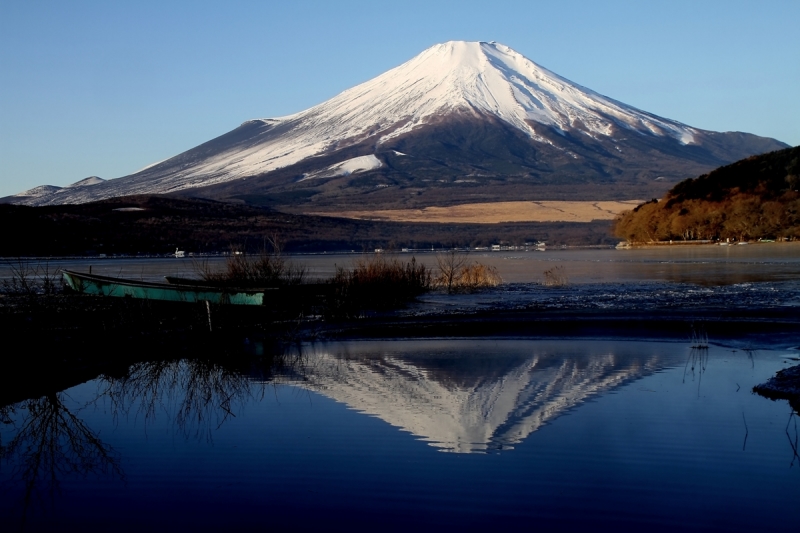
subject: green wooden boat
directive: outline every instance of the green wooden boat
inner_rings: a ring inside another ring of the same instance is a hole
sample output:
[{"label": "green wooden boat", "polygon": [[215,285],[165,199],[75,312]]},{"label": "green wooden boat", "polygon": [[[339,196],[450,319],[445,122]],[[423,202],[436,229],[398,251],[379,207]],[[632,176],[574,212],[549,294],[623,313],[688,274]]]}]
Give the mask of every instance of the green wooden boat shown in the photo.
[{"label": "green wooden boat", "polygon": [[66,284],[73,290],[83,294],[183,302],[207,302],[215,304],[246,305],[264,305],[265,289],[253,289],[221,288],[136,281],[117,278],[76,272],[68,270],[62,270],[62,274]]},{"label": "green wooden boat", "polygon": [[[239,289],[265,290],[274,291],[270,294],[279,300],[284,300],[288,298],[311,299],[325,297],[334,295],[339,286],[330,282],[312,282],[287,285],[282,285],[265,289],[257,286],[239,285]],[[189,286],[199,288],[206,288],[223,289],[237,286],[231,282],[223,281],[209,280],[171,276],[165,276],[167,283],[171,285],[178,285]]]}]

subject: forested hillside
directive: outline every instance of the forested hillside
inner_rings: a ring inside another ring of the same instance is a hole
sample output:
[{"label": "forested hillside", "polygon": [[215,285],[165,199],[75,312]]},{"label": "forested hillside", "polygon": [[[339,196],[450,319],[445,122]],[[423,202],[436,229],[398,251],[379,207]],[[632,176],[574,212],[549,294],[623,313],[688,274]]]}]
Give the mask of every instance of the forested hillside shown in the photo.
[{"label": "forested hillside", "polygon": [[615,223],[615,235],[631,242],[650,242],[670,240],[745,240],[764,239],[795,240],[800,238],[800,146],[748,158],[717,169],[707,174],[680,182],[661,200],[654,199],[620,216]]}]

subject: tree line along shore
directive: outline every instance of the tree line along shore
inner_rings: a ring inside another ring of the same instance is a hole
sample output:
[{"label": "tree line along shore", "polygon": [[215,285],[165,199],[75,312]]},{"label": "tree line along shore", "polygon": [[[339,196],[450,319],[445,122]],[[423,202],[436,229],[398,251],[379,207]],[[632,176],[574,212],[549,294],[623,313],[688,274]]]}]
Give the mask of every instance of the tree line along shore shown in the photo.
[{"label": "tree line along shore", "polygon": [[235,248],[256,251],[263,245],[264,236],[277,235],[285,252],[372,251],[377,248],[389,250],[489,246],[493,244],[523,245],[527,242],[545,241],[550,245],[614,245],[617,241],[610,232],[611,221],[579,222],[532,222],[484,224],[468,223],[445,224],[435,223],[372,221],[286,213],[265,208],[200,199],[185,199],[166,196],[137,196],[118,198],[84,204],[32,207],[0,203],[0,224],[7,229],[0,237],[0,257],[35,257],[116,255],[153,255],[173,253],[176,248],[196,253],[223,253]]}]

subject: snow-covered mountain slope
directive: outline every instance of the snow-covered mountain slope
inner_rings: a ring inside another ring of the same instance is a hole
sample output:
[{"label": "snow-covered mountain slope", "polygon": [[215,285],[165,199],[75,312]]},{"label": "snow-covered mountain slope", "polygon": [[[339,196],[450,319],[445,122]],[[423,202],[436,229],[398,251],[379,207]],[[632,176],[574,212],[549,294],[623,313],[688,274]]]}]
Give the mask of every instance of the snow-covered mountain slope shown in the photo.
[{"label": "snow-covered mountain slope", "polygon": [[[577,85],[538,65],[508,47],[497,43],[453,41],[433,46],[407,62],[307,110],[285,117],[247,121],[235,130],[177,156],[133,174],[85,189],[62,191],[56,196],[32,198],[30,204],[80,202],[121,195],[169,193],[221,186],[227,196],[250,187],[243,178],[273,176],[257,185],[262,191],[278,184],[284,188],[311,176],[335,178],[360,172],[393,171],[379,155],[397,150],[418,160],[429,145],[433,129],[458,124],[462,131],[476,131],[476,124],[489,125],[483,138],[503,137],[502,145],[514,144],[512,167],[472,160],[479,154],[502,161],[507,157],[451,142],[462,151],[446,161],[455,174],[482,168],[497,176],[531,171],[570,175],[576,165],[600,175],[614,175],[627,158],[641,156],[652,166],[670,166],[658,160],[691,160],[695,166],[679,172],[693,172],[695,168],[708,169],[769,148],[785,147],[778,141],[745,139],[744,145],[730,148],[731,142],[704,131],[638,110]],[[406,148],[420,145],[417,138],[427,145],[412,152]],[[355,161],[357,168],[350,172],[343,169]],[[413,176],[415,170],[409,166],[404,175]],[[435,153],[424,158],[439,161]],[[647,155],[656,150],[656,159]]]}]

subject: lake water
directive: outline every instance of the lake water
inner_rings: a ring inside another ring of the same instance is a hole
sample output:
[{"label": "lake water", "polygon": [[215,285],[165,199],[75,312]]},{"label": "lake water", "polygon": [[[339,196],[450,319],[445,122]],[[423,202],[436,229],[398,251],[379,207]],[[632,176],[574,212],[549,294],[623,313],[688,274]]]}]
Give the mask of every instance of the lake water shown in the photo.
[{"label": "lake water", "polygon": [[[504,528],[570,531],[609,529],[624,531],[796,531],[800,520],[800,462],[796,415],[785,400],[774,402],[751,394],[752,387],[799,360],[800,332],[790,319],[800,304],[800,245],[699,246],[625,250],[594,249],[471,253],[470,258],[496,267],[505,283],[475,294],[429,293],[396,314],[403,318],[522,312],[538,316],[601,316],[605,313],[676,317],[678,333],[659,337],[629,331],[582,333],[581,340],[545,326],[532,338],[346,340],[340,343],[304,343],[276,358],[257,341],[240,339],[241,358],[221,364],[217,353],[198,353],[196,359],[145,361],[116,376],[101,376],[61,392],[0,408],[0,531],[29,531],[410,530],[489,530]],[[199,259],[96,259],[49,261],[47,271],[68,268],[137,279],[159,280],[165,275],[197,275]],[[688,322],[714,316],[718,328],[732,314],[754,313],[765,329],[776,315],[784,326],[755,335],[728,332],[705,349],[690,348]],[[324,278],[364,255],[288,256],[307,267],[311,277]],[[545,271],[557,267],[568,283],[560,288],[542,286]],[[0,263],[0,281],[11,279],[15,266]],[[423,253],[416,260],[435,266],[435,254]],[[212,258],[208,264],[221,269],[225,258]]]},{"label": "lake water", "polygon": [[[467,255],[468,261],[476,261],[495,267],[506,283],[537,283],[544,280],[544,272],[558,266],[571,284],[625,283],[651,281],[677,283],[690,283],[708,286],[752,282],[797,280],[800,273],[800,243],[774,243],[739,246],[670,246],[624,250],[606,249],[549,249],[543,252],[531,251],[472,252]],[[222,257],[188,258],[101,258],[56,260],[45,262],[30,260],[25,263],[30,267],[47,268],[51,273],[63,267],[87,272],[91,265],[93,273],[162,282],[165,275],[196,277],[205,265],[212,269],[223,269],[226,259]],[[285,256],[288,261],[306,267],[310,277],[323,279],[333,276],[336,266],[351,267],[355,261],[369,257],[373,254],[316,254],[308,255]],[[413,258],[433,268],[436,264],[436,252],[385,254],[406,261]],[[0,280],[10,279],[17,261],[0,261]]]},{"label": "lake water", "polygon": [[[461,313],[477,311],[541,309],[635,309],[676,308],[697,309],[699,313],[730,308],[800,307],[800,243],[774,243],[739,246],[679,246],[623,250],[607,249],[557,249],[544,251],[474,252],[467,256],[467,261],[477,261],[496,268],[503,280],[501,286],[472,294],[449,295],[433,292],[423,296],[404,312],[419,315],[444,312]],[[207,258],[169,258],[73,259],[44,262],[30,260],[24,263],[28,270],[53,273],[62,268],[133,279],[163,281],[165,275],[197,277],[202,269],[223,270],[226,257]],[[286,256],[287,261],[306,268],[310,279],[326,279],[333,276],[337,266],[349,268],[357,261],[370,258],[373,254],[318,254],[314,255]],[[416,254],[402,253],[387,256],[407,261],[412,258],[436,269],[436,253],[425,252]],[[545,272],[556,268],[567,285],[556,289],[543,286]],[[0,261],[0,283],[10,280],[19,263]]]},{"label": "lake water", "polygon": [[256,362],[245,373],[202,360],[140,363],[123,376],[102,376],[54,395],[3,408],[0,435],[5,454],[0,466],[0,529],[33,531],[408,530],[493,530],[501,528],[552,531],[620,530],[625,531],[796,531],[800,518],[800,465],[797,418],[785,401],[773,402],[750,393],[751,387],[798,360],[797,349],[738,350],[722,346],[694,350],[686,343],[638,342],[619,340],[452,339],[448,340],[349,341],[341,343],[299,345],[274,364],[255,342],[246,346]]}]

